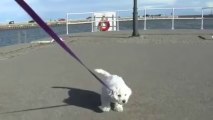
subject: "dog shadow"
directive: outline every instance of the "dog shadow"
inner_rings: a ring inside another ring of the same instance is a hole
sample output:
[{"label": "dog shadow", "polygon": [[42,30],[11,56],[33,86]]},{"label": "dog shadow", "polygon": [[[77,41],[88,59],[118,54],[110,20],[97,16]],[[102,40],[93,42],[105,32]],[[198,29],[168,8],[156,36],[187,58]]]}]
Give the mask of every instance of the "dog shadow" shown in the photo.
[{"label": "dog shadow", "polygon": [[56,87],[51,87],[53,88],[66,89],[70,90],[68,92],[69,97],[63,100],[63,102],[69,105],[77,106],[83,108],[91,110],[95,112],[99,113],[103,112],[99,109],[99,107],[101,104],[100,98],[100,94],[97,93],[92,91],[79,89],[78,88],[62,87],[54,86]]}]

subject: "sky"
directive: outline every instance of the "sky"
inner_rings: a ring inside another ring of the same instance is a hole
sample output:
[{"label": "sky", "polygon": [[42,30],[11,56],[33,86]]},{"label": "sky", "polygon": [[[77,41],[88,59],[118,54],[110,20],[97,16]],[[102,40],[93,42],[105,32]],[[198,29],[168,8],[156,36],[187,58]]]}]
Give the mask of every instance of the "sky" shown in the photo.
[{"label": "sky", "polygon": [[[39,15],[42,18],[47,21],[50,20],[56,20],[60,18],[66,18],[66,13],[73,13],[86,12],[105,11],[124,10],[133,8],[133,0],[25,0]],[[178,7],[213,7],[213,0],[138,0],[138,8],[147,8]],[[0,23],[7,23],[10,21],[21,22],[25,22],[31,20],[31,18],[26,13],[15,1],[16,0],[0,0]],[[180,11],[183,12],[184,14],[184,11]]]}]

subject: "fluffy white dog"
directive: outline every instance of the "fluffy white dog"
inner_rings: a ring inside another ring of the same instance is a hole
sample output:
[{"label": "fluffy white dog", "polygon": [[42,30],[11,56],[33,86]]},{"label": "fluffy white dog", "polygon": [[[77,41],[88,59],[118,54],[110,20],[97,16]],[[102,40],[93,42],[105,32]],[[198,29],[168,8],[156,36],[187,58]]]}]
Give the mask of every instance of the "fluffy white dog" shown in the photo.
[{"label": "fluffy white dog", "polygon": [[123,77],[121,77],[117,75],[113,75],[106,71],[102,69],[95,69],[96,72],[101,74],[104,75],[105,79],[103,81],[108,87],[107,89],[107,87],[103,85],[102,89],[101,100],[101,105],[100,107],[102,111],[107,112],[111,110],[111,103],[114,103],[114,110],[120,112],[124,111],[123,110],[123,105],[127,103],[132,93],[132,90],[127,86],[122,78]]}]

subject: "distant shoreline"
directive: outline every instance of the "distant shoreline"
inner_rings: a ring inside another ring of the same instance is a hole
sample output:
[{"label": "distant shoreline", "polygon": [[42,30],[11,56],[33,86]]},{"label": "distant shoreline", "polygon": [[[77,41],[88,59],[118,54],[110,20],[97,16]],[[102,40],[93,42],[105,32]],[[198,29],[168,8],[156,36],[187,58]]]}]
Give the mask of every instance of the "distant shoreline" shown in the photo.
[{"label": "distant shoreline", "polygon": [[[0,30],[4,30],[17,29],[22,29],[33,28],[40,27],[36,24],[38,23],[17,23],[13,24],[0,24]],[[57,22],[58,23],[54,22],[56,23],[46,23],[50,26],[55,26],[64,25],[67,23],[65,22],[59,22],[61,23]]]},{"label": "distant shoreline", "polygon": [[[35,28],[40,26],[36,25],[38,24],[34,22],[32,23],[21,23],[5,24],[0,24],[0,30],[7,30],[18,29],[22,29]],[[143,16],[139,17],[138,16],[138,20],[164,20],[173,19],[172,16],[149,16],[143,17],[145,16],[141,17]],[[202,17],[197,15],[193,15],[189,16],[175,16],[174,19],[176,20],[181,19],[179,20],[184,19],[202,19]],[[71,20],[73,21],[69,21],[68,24],[84,24],[91,23],[94,21],[90,20]],[[66,21],[60,21],[55,22],[48,22],[46,23],[50,26],[56,26],[65,25],[67,24]],[[132,21],[132,18],[128,17],[124,18],[119,18],[119,21]],[[203,20],[204,19],[213,19],[213,17],[211,16],[204,16]]]}]

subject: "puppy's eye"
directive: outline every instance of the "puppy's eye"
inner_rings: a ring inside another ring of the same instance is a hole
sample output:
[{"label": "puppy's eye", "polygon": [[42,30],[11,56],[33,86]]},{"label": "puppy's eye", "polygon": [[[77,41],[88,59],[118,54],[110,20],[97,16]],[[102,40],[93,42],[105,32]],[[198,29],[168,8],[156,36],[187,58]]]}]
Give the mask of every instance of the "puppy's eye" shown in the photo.
[{"label": "puppy's eye", "polygon": [[124,95],[127,96],[127,94]]},{"label": "puppy's eye", "polygon": [[121,97],[121,95],[118,95],[118,97]]}]

